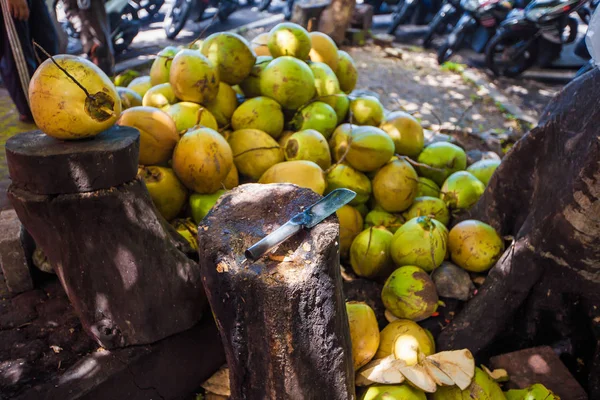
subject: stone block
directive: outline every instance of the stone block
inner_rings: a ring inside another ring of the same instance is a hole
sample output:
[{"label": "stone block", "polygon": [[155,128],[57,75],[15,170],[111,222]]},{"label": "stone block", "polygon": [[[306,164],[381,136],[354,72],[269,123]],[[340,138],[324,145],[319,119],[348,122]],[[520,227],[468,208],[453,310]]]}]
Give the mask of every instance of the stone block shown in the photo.
[{"label": "stone block", "polygon": [[521,389],[526,388],[536,383],[541,383],[561,398],[567,400],[587,400],[588,397],[585,391],[569,372],[556,353],[549,346],[541,346],[522,350],[497,356],[491,358],[490,362],[492,369],[497,369],[501,368],[506,370],[510,376],[510,380],[507,384],[507,388],[512,389]]},{"label": "stone block", "polygon": [[0,213],[0,264],[6,285],[10,293],[15,294],[33,289],[33,282],[31,276],[26,252],[23,247],[21,237],[22,233],[21,224],[14,210],[5,210]]}]

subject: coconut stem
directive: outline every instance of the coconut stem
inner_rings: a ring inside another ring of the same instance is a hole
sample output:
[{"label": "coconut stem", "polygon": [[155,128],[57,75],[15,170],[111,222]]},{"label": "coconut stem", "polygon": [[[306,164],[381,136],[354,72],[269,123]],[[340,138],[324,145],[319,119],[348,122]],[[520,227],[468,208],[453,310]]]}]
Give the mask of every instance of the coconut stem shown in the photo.
[{"label": "coconut stem", "polygon": [[213,25],[217,18],[219,14],[219,12],[215,13],[210,22],[200,33],[187,47],[191,49],[196,42],[200,40],[207,30]]},{"label": "coconut stem", "polygon": [[[68,71],[59,65],[53,57],[52,55],[51,55],[41,46],[34,40],[32,42],[34,45],[36,47],[45,55],[52,60],[52,61],[56,66],[59,69],[79,87],[83,90],[87,97],[91,99],[94,99],[94,97],[90,95],[86,88],[81,85]],[[112,109],[111,112],[112,114]]]},{"label": "coconut stem", "polygon": [[406,161],[411,165],[427,169],[433,171],[440,172],[444,172],[444,170],[430,166],[426,164],[420,163],[413,160],[410,157],[397,154],[396,155],[396,156]]}]

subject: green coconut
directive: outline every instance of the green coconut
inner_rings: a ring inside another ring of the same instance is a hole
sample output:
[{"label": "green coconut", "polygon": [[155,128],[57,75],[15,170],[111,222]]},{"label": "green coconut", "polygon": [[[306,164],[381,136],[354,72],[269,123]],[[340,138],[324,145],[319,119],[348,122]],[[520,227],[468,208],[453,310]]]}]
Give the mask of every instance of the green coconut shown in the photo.
[{"label": "green coconut", "polygon": [[393,269],[393,265],[390,254],[390,244],[394,235],[383,227],[373,227],[365,230],[358,234],[352,243],[350,250],[350,263],[355,273],[359,276],[367,278],[384,277],[388,275]]},{"label": "green coconut", "polygon": [[398,318],[410,319],[414,321],[419,321],[430,317],[437,309],[439,299],[433,282],[427,273],[421,268],[414,266],[404,266],[395,270],[386,281],[381,296],[385,308],[391,313]]},{"label": "green coconut", "polygon": [[345,121],[348,115],[349,110],[350,100],[348,96],[342,92],[338,92],[333,98],[333,100],[329,99],[330,100],[326,102],[331,105],[335,111],[337,115],[337,121],[338,125]]},{"label": "green coconut", "polygon": [[429,196],[430,197],[436,197],[436,198],[440,196],[440,187],[435,182],[430,179],[422,177],[419,177],[418,180],[417,193],[417,197]]},{"label": "green coconut", "polygon": [[403,224],[405,222],[402,216],[392,214],[380,209],[376,209],[370,211],[365,218],[365,227],[375,227],[382,226],[389,230],[390,232],[395,233]]},{"label": "green coconut", "polygon": [[426,396],[424,392],[407,384],[401,385],[374,385],[369,387],[360,398],[360,400],[426,400]]},{"label": "green coconut", "polygon": [[209,35],[203,42],[201,52],[217,67],[219,75],[222,81],[230,85],[235,85],[241,83],[250,73],[256,61],[256,56],[249,43],[246,39],[236,33],[228,32],[220,32]]},{"label": "green coconut", "polygon": [[364,203],[354,206],[359,212],[363,218],[365,218],[369,211],[369,209],[365,203]]},{"label": "green coconut", "polygon": [[215,118],[210,111],[198,104],[190,102],[179,102],[168,107],[165,111],[174,121],[178,132],[181,133],[196,126],[202,126],[217,130],[218,128],[218,124]]},{"label": "green coconut", "polygon": [[430,167],[419,166],[419,175],[431,179],[438,185],[442,185],[448,176],[455,172],[460,171],[465,169],[467,164],[467,159],[466,154],[463,149],[453,144],[446,142],[436,142],[426,147],[419,155],[417,161]]},{"label": "green coconut", "polygon": [[336,165],[326,173],[327,188],[325,194],[339,188],[346,188],[355,192],[356,196],[350,203],[350,205],[357,206],[365,203],[369,200],[372,191],[371,182],[365,175],[346,164],[342,163]]},{"label": "green coconut", "polygon": [[335,72],[339,82],[341,90],[345,92],[345,93],[349,93],[353,91],[356,85],[358,78],[358,73],[355,62],[349,54],[345,51],[339,50],[338,53],[338,64]]},{"label": "green coconut", "polygon": [[476,162],[467,168],[467,172],[468,171],[485,185],[487,186],[492,176],[497,168],[501,162],[500,160],[486,159],[488,160],[481,160]]},{"label": "green coconut", "polygon": [[273,59],[271,56],[258,56],[255,64],[252,68],[250,73],[239,85],[239,86],[243,92],[245,97],[248,98],[256,97],[261,95],[260,86],[260,78],[262,73],[266,67]]},{"label": "green coconut", "polygon": [[283,131],[284,121],[284,116],[280,105],[274,100],[265,96],[260,96],[248,100],[241,104],[234,112],[231,119],[231,124],[234,130],[245,129],[258,129],[267,133],[271,136],[276,139],[280,137]]},{"label": "green coconut", "polygon": [[331,157],[327,141],[321,133],[313,129],[305,129],[291,135],[286,142],[284,150],[285,157],[287,161],[300,160],[304,160],[313,161],[323,169],[325,170],[331,166]]},{"label": "green coconut", "polygon": [[176,98],[170,83],[167,82],[154,86],[147,91],[143,97],[142,104],[144,106],[153,107],[163,109],[177,102],[177,98]]},{"label": "green coconut", "polygon": [[538,383],[524,389],[515,389],[509,390],[505,392],[506,400],[559,400],[561,399],[551,391],[541,384]]},{"label": "green coconut", "polygon": [[124,87],[116,87],[117,92],[121,100],[122,110],[126,110],[126,109],[138,106],[142,106],[142,98],[139,94],[132,90],[128,88]]},{"label": "green coconut", "polygon": [[395,232],[391,248],[391,252],[394,263],[399,267],[408,265],[417,266],[426,271],[430,272],[442,264],[446,256],[448,239],[448,231],[442,223],[429,217],[424,216],[411,219],[404,224]]},{"label": "green coconut", "polygon": [[290,56],[297,58],[303,61],[307,59],[312,46],[311,39],[307,30],[301,26],[290,22],[285,22],[277,25],[273,28],[269,32],[267,45],[270,53],[273,57]]},{"label": "green coconut", "polygon": [[150,72],[150,81],[153,86],[160,84],[169,82],[171,64],[174,57],[179,51],[179,49],[173,46],[167,46],[158,53],[151,67]]},{"label": "green coconut", "polygon": [[441,198],[450,209],[456,209],[463,210],[471,208],[479,199],[485,190],[485,186],[483,183],[470,173],[465,171],[460,171],[454,173],[448,177],[442,186],[441,191]]},{"label": "green coconut", "polygon": [[287,56],[279,57],[268,63],[260,75],[260,90],[262,94],[275,100],[286,109],[295,110],[304,105],[315,96],[315,83],[312,71],[307,64],[293,57]]},{"label": "green coconut", "polygon": [[384,210],[392,213],[401,212],[409,208],[412,204],[416,196],[418,175],[415,170],[406,160],[395,158],[379,170],[376,174],[372,182],[374,199]]},{"label": "green coconut", "polygon": [[397,154],[404,155],[411,157],[417,157],[423,149],[424,145],[424,137],[423,130],[419,122],[410,114],[400,111],[396,111],[387,115],[380,128],[388,133],[394,142],[395,146],[395,151]]},{"label": "green coconut", "polygon": [[319,62],[313,62],[309,65],[315,78],[315,86],[317,95],[321,101],[331,106],[335,111],[337,115],[337,124],[339,125],[347,116],[350,104],[349,98],[341,91],[337,77],[332,69],[327,64]]},{"label": "green coconut", "polygon": [[416,197],[412,205],[403,215],[407,221],[408,220],[422,216],[428,216],[437,220],[446,226],[447,226],[450,220],[450,213],[445,203],[439,197],[433,197],[423,196],[421,197]]},{"label": "green coconut", "polygon": [[438,390],[432,394],[432,400],[461,400],[465,399],[474,400],[506,400],[506,397],[498,384],[489,377],[489,375],[476,366],[475,371],[475,375],[471,384],[471,385],[464,390],[462,390],[456,386],[448,386],[438,387]]},{"label": "green coconut", "polygon": [[221,196],[227,191],[225,190],[218,190],[217,192],[210,194],[201,194],[195,193],[190,196],[189,201],[189,206],[192,217],[196,224],[199,224],[202,220],[209,212],[213,207]]},{"label": "green coconut", "polygon": [[387,163],[392,157],[394,153],[394,145],[392,140],[385,132],[378,128],[370,126],[353,126],[349,124],[342,124],[334,131],[330,143],[335,160],[338,161],[345,156],[344,160],[354,168],[363,172],[370,172],[375,171]]},{"label": "green coconut", "polygon": [[362,96],[354,99],[350,102],[350,110],[352,118],[352,123],[359,125],[363,125],[380,126],[384,119],[384,110],[383,106],[378,99],[372,96]]},{"label": "green coconut", "polygon": [[152,86],[152,84],[150,80],[150,76],[139,76],[131,80],[127,87],[128,89],[132,90],[138,94],[142,99],[145,94]]},{"label": "green coconut", "polygon": [[258,180],[268,169],[274,165],[284,161],[284,157],[283,152],[276,141],[269,134],[257,129],[241,129],[233,132],[229,137],[228,142],[232,150],[234,163],[239,173],[248,177],[254,180]]},{"label": "green coconut", "polygon": [[224,127],[228,125],[234,113],[238,106],[238,101],[236,92],[231,86],[223,82],[220,82],[217,95],[213,100],[203,103],[206,107],[215,117],[218,123],[219,127]]},{"label": "green coconut", "polygon": [[291,128],[297,130],[315,130],[321,133],[327,139],[331,136],[337,125],[337,115],[334,109],[324,102],[317,101],[309,104],[301,108],[295,115],[290,124]]}]

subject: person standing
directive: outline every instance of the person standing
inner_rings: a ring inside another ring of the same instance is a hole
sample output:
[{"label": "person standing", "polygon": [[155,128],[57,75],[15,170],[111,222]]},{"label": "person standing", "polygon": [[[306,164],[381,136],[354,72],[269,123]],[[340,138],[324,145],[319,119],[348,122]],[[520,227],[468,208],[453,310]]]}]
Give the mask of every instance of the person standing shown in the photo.
[{"label": "person standing", "polygon": [[44,0],[0,0],[1,9],[0,18],[0,72],[3,82],[18,110],[21,121],[28,122],[33,121],[28,100],[28,89],[29,81],[39,64],[33,44],[34,40],[50,54],[53,55],[57,53],[57,37]]},{"label": "person standing", "polygon": [[112,44],[110,27],[103,0],[63,0],[64,9],[67,17],[74,26],[76,30],[80,32],[80,38],[84,51],[93,63],[100,67],[108,76],[114,75],[114,58]]}]

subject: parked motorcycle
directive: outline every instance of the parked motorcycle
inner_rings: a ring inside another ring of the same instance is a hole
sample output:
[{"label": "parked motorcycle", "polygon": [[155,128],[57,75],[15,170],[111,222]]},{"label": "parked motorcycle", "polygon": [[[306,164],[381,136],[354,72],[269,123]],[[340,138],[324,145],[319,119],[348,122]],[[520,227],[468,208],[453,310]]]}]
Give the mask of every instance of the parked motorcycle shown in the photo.
[{"label": "parked motorcycle", "polygon": [[[286,0],[285,3],[283,10],[285,20],[290,20],[292,15],[294,4],[294,0]],[[266,11],[270,6],[272,2],[272,0],[260,0],[258,7],[259,12],[260,11]]]},{"label": "parked motorcycle", "polygon": [[138,18],[143,21],[147,21],[153,19],[155,15],[157,15],[159,11],[164,4],[165,0],[131,0],[129,3],[133,8],[136,12]]},{"label": "parked motorcycle", "polygon": [[560,57],[561,50],[564,44],[572,43],[577,37],[578,21],[569,15],[582,7],[589,0],[535,0],[522,11],[511,13],[507,20],[503,22],[486,49],[486,65],[495,75],[500,76],[516,77],[535,64],[545,67]]},{"label": "parked motorcycle", "polygon": [[217,9],[217,16],[221,22],[225,22],[232,13],[236,10],[238,5],[236,0],[174,0],[170,5],[165,16],[163,25],[167,38],[174,39],[184,27],[188,19],[197,22],[201,21],[207,8],[213,7]]},{"label": "parked motorcycle", "polygon": [[444,0],[444,2],[428,26],[428,29],[422,41],[423,48],[429,48],[435,36],[445,34],[449,27],[454,27],[460,18],[460,0]]},{"label": "parked motorcycle", "polygon": [[488,42],[493,36],[498,26],[506,17],[513,7],[511,2],[504,0],[460,0],[460,7],[464,11],[456,25],[448,36],[446,40],[438,50],[437,56],[439,64],[442,64],[450,59],[452,55],[468,42],[473,50],[479,53],[484,51]]},{"label": "parked motorcycle", "polygon": [[[127,49],[139,32],[140,27],[140,23],[137,10],[132,6],[128,0],[109,0],[104,3],[111,31],[111,39],[113,47],[113,51],[115,55],[123,52]],[[79,30],[67,18],[62,9],[62,3],[58,0],[53,0],[51,7],[53,11],[51,14],[57,21],[70,40],[79,41]]]},{"label": "parked motorcycle", "polygon": [[400,24],[414,23],[418,25],[423,24],[433,15],[437,12],[441,5],[439,0],[399,0],[392,14],[392,22],[387,32],[389,34],[394,34]]}]

